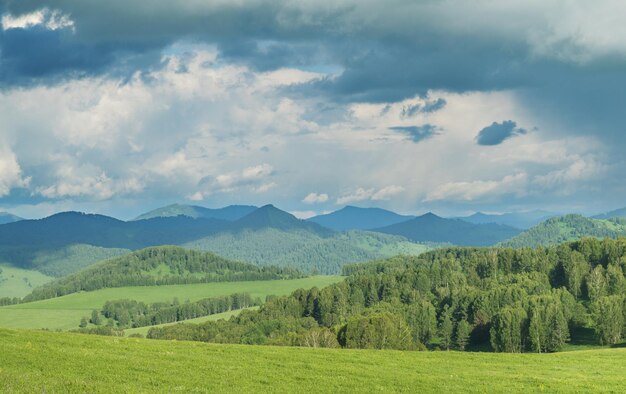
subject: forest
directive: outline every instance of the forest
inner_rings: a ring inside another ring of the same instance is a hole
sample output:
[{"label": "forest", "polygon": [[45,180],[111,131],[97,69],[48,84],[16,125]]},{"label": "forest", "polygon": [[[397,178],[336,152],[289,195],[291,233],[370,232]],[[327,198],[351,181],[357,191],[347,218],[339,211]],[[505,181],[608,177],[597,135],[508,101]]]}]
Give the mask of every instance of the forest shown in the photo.
[{"label": "forest", "polygon": [[609,345],[620,343],[625,335],[626,293],[626,238],[600,240],[593,238],[585,238],[578,241],[534,249],[488,248],[466,248],[452,247],[428,252],[418,257],[401,256],[369,263],[351,265],[344,267],[345,281],[322,289],[298,290],[287,296],[270,299],[257,311],[244,311],[230,320],[152,328],[148,334],[148,338],[190,340],[224,343],[261,344],[300,346],[421,350],[428,349],[487,350],[499,352],[555,352],[563,349],[577,331],[592,330],[596,344]]}]

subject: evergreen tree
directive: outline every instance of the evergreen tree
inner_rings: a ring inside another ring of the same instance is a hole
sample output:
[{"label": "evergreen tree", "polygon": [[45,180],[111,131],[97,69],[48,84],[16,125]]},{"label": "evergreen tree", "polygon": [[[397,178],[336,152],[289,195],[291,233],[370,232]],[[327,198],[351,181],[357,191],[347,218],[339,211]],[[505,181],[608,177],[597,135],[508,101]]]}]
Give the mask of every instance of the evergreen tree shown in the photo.
[{"label": "evergreen tree", "polygon": [[458,323],[456,327],[455,340],[458,350],[464,351],[466,347],[469,343],[471,331],[471,325],[465,319],[461,319]]}]

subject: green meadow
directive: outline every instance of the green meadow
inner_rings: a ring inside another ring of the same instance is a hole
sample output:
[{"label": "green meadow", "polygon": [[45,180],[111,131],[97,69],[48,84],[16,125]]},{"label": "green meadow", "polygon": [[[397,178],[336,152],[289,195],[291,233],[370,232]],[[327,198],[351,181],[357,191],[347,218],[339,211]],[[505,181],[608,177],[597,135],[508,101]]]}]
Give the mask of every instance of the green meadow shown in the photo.
[{"label": "green meadow", "polygon": [[54,278],[37,271],[19,268],[9,265],[4,265],[0,264],[0,298],[5,297],[22,297],[28,294],[36,287],[44,284],[54,279]]},{"label": "green meadow", "polygon": [[206,298],[245,292],[254,297],[259,297],[263,299],[268,295],[286,295],[299,288],[323,287],[342,280],[341,276],[315,276],[311,277],[289,280],[221,282],[210,283],[160,286],[142,286],[102,289],[97,291],[76,293],[60,297],[22,304],[0,307],[0,327],[10,328],[51,329],[69,330],[77,328],[81,318],[89,316],[93,309],[100,310],[106,301],[110,300],[129,299],[151,303],[169,301],[177,297],[180,302],[195,301]]},{"label": "green meadow", "polygon": [[546,354],[469,353],[465,352],[429,352],[298,348],[242,345],[227,345],[95,336],[88,335],[0,329],[0,344],[2,359],[0,370],[0,392],[39,392],[54,393],[77,392],[103,393],[140,392],[429,392],[437,393],[458,392],[623,392],[626,388],[626,349],[608,349]]}]

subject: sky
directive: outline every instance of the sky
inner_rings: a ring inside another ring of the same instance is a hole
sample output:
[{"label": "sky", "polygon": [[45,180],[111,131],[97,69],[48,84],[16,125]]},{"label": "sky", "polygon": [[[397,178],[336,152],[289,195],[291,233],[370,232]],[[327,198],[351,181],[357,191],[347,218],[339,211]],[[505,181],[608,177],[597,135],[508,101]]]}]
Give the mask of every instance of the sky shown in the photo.
[{"label": "sky", "polygon": [[168,1],[0,0],[0,209],[33,219],[66,210],[98,212],[126,219],[161,205],[180,203],[217,207],[233,204],[273,204],[303,218],[349,205],[374,206],[415,214],[432,211],[445,215],[461,215],[476,211],[503,212],[543,209],[558,212],[598,213],[626,206],[624,109],[626,104],[626,1],[525,0],[315,1],[172,0]]}]

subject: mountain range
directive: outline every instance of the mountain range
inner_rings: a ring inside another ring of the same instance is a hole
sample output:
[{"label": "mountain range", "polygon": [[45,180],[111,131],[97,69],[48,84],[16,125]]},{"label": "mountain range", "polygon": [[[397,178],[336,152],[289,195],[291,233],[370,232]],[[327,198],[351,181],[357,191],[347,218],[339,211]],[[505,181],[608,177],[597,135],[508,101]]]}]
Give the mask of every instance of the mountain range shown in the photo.
[{"label": "mountain range", "polygon": [[431,213],[415,217],[399,215],[390,211],[376,208],[361,208],[349,206],[332,213],[302,220],[271,205],[260,207],[235,205],[217,209],[210,209],[197,206],[171,205],[138,216],[135,220],[123,221],[107,216],[74,212],[63,212],[39,220],[22,220],[0,225],[0,264],[9,264],[24,268],[35,269],[52,276],[64,276],[102,260],[122,255],[142,248],[164,245],[177,245],[192,249],[210,251],[228,258],[264,266],[274,265],[297,268],[305,272],[338,273],[344,264],[383,258],[399,254],[416,255],[439,245],[479,246],[500,245],[533,247],[554,244],[586,236],[601,237],[615,237],[626,234],[626,219],[594,219],[576,215],[569,215],[550,218],[525,230],[504,223],[513,223],[522,228],[550,213],[542,211],[518,214],[489,215],[479,213],[466,218],[444,218]]}]

